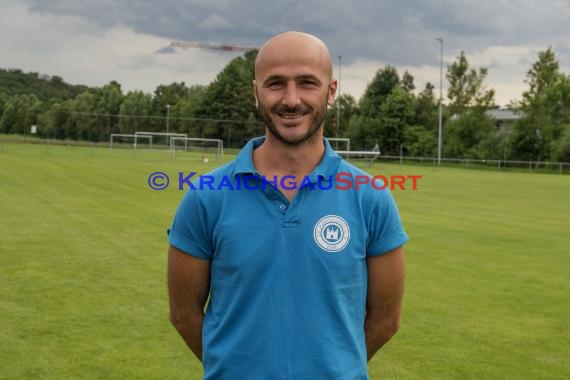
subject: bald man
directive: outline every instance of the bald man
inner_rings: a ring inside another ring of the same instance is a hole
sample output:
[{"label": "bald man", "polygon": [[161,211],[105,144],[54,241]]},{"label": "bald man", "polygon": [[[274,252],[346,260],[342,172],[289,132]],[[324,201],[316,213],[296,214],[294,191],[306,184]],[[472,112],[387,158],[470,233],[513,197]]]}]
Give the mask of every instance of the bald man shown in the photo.
[{"label": "bald man", "polygon": [[288,32],[273,37],[259,51],[255,64],[254,96],[266,129],[265,136],[251,140],[232,162],[208,174],[214,181],[214,187],[186,193],[177,211],[169,233],[168,279],[171,321],[192,351],[203,363],[205,379],[368,379],[367,362],[398,329],[404,278],[403,244],[409,240],[401,224],[397,208],[389,192],[371,187],[346,190],[339,187],[339,173],[348,178],[368,175],[339,157],[323,137],[323,125],[328,105],[333,103],[337,88],[329,52],[324,43],[314,36],[298,32]]}]

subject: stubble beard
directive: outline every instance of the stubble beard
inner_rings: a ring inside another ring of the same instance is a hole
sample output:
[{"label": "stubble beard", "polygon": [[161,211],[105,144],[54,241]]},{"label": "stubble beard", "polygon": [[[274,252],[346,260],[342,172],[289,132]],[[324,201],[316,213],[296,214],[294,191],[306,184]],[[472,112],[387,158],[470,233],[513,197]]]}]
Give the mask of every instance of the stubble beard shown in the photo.
[{"label": "stubble beard", "polygon": [[[287,138],[278,131],[271,117],[273,111],[263,106],[263,103],[260,99],[259,113],[266,127],[273,136],[283,143],[290,146],[297,146],[312,138],[322,127],[328,110],[327,103],[328,93],[319,110],[314,113],[313,119],[309,129],[304,135],[296,138]],[[303,105],[288,109],[289,112],[295,113],[299,108],[304,109],[309,108]]]}]

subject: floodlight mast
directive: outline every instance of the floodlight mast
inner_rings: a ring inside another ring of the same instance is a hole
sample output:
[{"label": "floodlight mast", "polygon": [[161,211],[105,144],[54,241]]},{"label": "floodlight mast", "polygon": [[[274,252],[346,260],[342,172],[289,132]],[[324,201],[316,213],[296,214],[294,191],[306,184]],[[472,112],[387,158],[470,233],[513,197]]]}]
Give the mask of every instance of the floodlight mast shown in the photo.
[{"label": "floodlight mast", "polygon": [[257,48],[253,48],[238,46],[223,44],[214,44],[195,42],[175,41],[170,44],[171,47],[176,47],[185,49],[190,48],[196,48],[216,50],[230,51],[245,52],[251,51]]}]

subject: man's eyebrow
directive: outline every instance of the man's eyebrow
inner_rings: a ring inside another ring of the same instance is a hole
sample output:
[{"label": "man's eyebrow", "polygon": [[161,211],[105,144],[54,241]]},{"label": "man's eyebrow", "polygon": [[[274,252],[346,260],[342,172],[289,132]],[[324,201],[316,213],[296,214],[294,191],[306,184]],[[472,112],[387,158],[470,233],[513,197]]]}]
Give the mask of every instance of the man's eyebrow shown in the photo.
[{"label": "man's eyebrow", "polygon": [[274,81],[281,81],[285,79],[285,77],[281,75],[271,75],[264,79],[263,83],[266,83]]},{"label": "man's eyebrow", "polygon": [[[308,80],[315,81],[319,83],[322,81],[315,75],[311,74],[304,74],[298,76],[294,78],[296,81]],[[266,78],[264,79],[263,83],[267,83],[275,81],[283,81],[287,80],[287,77],[283,75],[279,75],[273,74],[275,75],[270,75]]]},{"label": "man's eyebrow", "polygon": [[319,83],[322,81],[316,76],[312,74],[304,74],[306,75],[302,75],[296,78],[298,80],[308,80],[315,81]]}]

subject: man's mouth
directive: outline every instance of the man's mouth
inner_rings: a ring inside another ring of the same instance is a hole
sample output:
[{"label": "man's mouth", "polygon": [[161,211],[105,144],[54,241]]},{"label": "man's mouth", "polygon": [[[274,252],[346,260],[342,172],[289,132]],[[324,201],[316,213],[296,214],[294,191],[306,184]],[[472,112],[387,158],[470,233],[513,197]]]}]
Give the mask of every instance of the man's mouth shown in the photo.
[{"label": "man's mouth", "polygon": [[279,116],[284,119],[297,119],[302,117],[306,114],[302,113],[278,113]]}]

